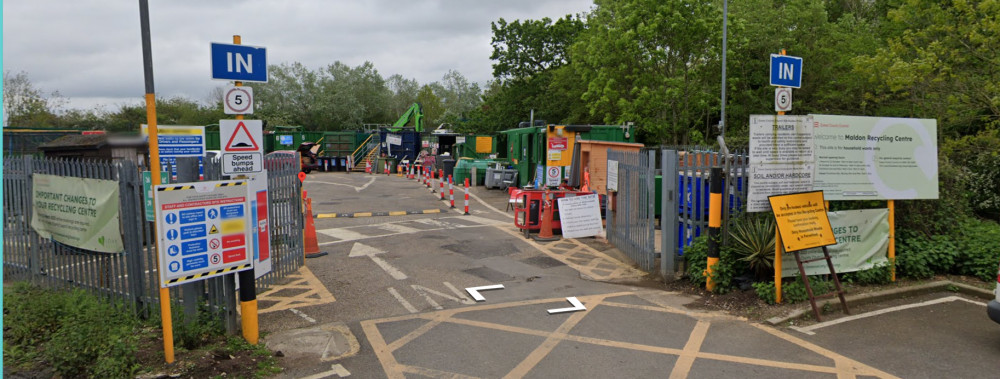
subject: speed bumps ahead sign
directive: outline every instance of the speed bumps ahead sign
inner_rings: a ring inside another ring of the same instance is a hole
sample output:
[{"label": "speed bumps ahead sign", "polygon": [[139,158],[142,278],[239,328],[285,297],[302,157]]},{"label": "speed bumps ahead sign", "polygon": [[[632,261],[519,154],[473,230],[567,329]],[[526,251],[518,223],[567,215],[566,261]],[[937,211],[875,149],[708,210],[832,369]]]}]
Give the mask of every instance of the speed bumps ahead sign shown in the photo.
[{"label": "speed bumps ahead sign", "polygon": [[770,196],[768,197],[785,250],[791,252],[817,247],[833,245],[837,243],[825,208],[823,191],[808,192]]},{"label": "speed bumps ahead sign", "polygon": [[157,185],[155,201],[156,220],[159,242],[159,270],[161,287],[169,287],[252,268],[252,249],[248,243],[251,239],[248,215],[248,189],[245,181],[211,181],[176,185]]}]

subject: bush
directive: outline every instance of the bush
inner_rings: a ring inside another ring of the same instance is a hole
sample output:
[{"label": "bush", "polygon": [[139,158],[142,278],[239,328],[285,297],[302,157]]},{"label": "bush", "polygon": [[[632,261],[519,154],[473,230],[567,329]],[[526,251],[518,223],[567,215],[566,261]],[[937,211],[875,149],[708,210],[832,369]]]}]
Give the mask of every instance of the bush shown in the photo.
[{"label": "bush", "polygon": [[138,350],[137,331],[141,325],[133,315],[80,290],[70,292],[45,290],[21,283],[13,286],[4,294],[5,332],[4,357],[18,364],[37,363],[33,360],[39,358],[50,365],[61,377],[132,377],[138,368],[134,353]]},{"label": "bush", "polygon": [[[734,278],[747,270],[745,264],[731,249],[720,246],[720,260],[713,268],[712,278],[715,285],[713,292],[721,294],[729,292],[734,284]],[[687,262],[687,273],[690,281],[698,287],[704,288],[707,281],[705,273],[707,269],[708,243],[707,236],[696,237],[691,246],[685,248],[684,255]]]},{"label": "bush", "polygon": [[869,269],[850,273],[845,273],[842,280],[843,282],[856,283],[864,285],[878,285],[887,284],[892,281],[892,275],[894,264],[892,259],[888,263],[880,263]]},{"label": "bush", "polygon": [[730,230],[731,249],[740,260],[747,263],[748,267],[758,279],[767,277],[773,274],[775,246],[775,226],[773,217],[769,214],[752,214],[748,213],[737,219]]},{"label": "bush", "polygon": [[901,230],[897,236],[897,252],[896,261],[899,274],[918,279],[928,279],[939,273],[943,274],[950,273],[955,266],[959,253],[950,236],[946,235],[935,235],[930,237],[908,230]]},{"label": "bush", "polygon": [[996,277],[997,265],[1000,260],[1000,224],[995,222],[973,219],[969,219],[961,224],[956,233],[955,243],[959,254],[956,274],[969,275],[991,283]]},{"label": "bush", "polygon": [[[808,301],[808,292],[800,276],[793,281],[782,283],[782,299],[784,303],[794,304],[800,302]],[[753,286],[758,297],[762,300],[769,304],[775,304],[775,294],[774,282],[755,282]],[[810,276],[808,279],[814,295],[818,296],[832,291],[835,287],[832,281],[828,281],[816,276]]]}]

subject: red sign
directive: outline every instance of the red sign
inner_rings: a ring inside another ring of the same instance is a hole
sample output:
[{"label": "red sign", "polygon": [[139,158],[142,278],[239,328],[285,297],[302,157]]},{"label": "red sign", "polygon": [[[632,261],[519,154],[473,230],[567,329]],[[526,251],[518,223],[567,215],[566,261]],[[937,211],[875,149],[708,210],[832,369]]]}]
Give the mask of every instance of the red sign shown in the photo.
[{"label": "red sign", "polygon": [[257,210],[258,234],[259,260],[262,261],[269,259],[269,247],[268,220],[267,195],[267,191],[259,191],[257,194]]},{"label": "red sign", "polygon": [[244,234],[235,234],[233,235],[227,235],[222,238],[222,248],[228,248],[241,246],[245,245],[245,238]]},{"label": "red sign", "polygon": [[246,248],[240,248],[238,249],[229,250],[223,252],[223,263],[227,263],[239,261],[246,259]]},{"label": "red sign", "polygon": [[553,137],[548,139],[548,150],[568,150],[568,138],[564,137]]},{"label": "red sign", "polygon": [[230,152],[251,151],[258,151],[260,149],[257,143],[250,133],[246,126],[243,122],[239,122],[228,142],[224,147],[224,151]]}]

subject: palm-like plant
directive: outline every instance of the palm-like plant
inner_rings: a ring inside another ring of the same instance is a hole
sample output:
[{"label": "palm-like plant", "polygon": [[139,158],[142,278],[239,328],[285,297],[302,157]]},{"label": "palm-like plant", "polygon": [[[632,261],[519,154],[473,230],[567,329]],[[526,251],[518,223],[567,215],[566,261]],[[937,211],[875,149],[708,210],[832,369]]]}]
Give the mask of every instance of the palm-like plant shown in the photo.
[{"label": "palm-like plant", "polygon": [[772,218],[765,215],[746,214],[737,220],[734,225],[730,228],[731,246],[732,251],[738,256],[740,260],[745,261],[758,278],[763,278],[772,273],[775,248],[775,226]]}]

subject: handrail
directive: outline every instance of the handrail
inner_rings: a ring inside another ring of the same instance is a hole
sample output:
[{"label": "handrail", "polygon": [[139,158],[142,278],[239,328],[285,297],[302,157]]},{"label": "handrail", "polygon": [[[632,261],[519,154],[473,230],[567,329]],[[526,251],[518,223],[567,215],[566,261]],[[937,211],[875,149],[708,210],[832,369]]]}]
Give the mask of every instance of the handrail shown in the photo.
[{"label": "handrail", "polygon": [[375,135],[376,134],[370,134],[369,137],[360,144],[359,145],[351,155],[353,160],[357,163],[358,153],[362,148],[366,147],[368,143]]}]

